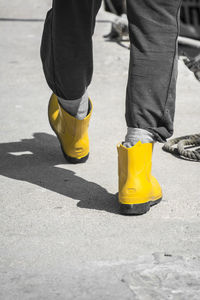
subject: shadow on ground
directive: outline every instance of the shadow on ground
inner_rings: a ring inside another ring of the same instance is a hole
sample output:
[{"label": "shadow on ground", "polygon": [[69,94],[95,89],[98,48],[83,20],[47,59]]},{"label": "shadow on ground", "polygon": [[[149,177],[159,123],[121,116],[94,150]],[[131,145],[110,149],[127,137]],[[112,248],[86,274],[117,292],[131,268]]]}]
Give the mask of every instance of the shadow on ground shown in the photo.
[{"label": "shadow on ground", "polygon": [[[34,133],[33,138],[29,139],[24,139],[18,142],[4,143],[0,144],[0,175],[10,178],[31,183],[57,193],[80,201],[77,205],[78,207],[98,210],[103,210],[112,213],[118,213],[118,207],[115,195],[108,193],[106,189],[93,182],[90,182],[76,175],[73,171],[62,168],[56,165],[68,164],[62,155],[57,138],[49,134],[43,133]],[[86,169],[87,164],[83,165]]]}]

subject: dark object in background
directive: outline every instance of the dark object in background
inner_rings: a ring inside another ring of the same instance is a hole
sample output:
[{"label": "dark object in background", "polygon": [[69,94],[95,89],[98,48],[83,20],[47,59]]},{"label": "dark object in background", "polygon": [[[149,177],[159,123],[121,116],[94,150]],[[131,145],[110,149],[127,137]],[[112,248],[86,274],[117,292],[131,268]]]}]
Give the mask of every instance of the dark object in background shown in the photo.
[{"label": "dark object in background", "polygon": [[181,22],[180,35],[183,36],[191,38],[200,40],[200,0],[183,0],[183,1],[180,13]]},{"label": "dark object in background", "polygon": [[[183,0],[183,1],[180,13],[181,24],[180,31],[180,36],[185,37],[196,40],[200,40],[200,0]],[[200,80],[200,48],[191,46],[186,44],[185,45],[181,44],[180,46],[179,44],[179,55],[184,55],[188,57],[184,61],[185,63],[190,70],[193,71],[197,79]]]},{"label": "dark object in background", "polygon": [[105,8],[105,10],[109,12],[113,12],[114,14],[113,7],[115,11],[115,15],[116,14],[119,16],[125,13],[126,13],[126,0],[104,0]]}]

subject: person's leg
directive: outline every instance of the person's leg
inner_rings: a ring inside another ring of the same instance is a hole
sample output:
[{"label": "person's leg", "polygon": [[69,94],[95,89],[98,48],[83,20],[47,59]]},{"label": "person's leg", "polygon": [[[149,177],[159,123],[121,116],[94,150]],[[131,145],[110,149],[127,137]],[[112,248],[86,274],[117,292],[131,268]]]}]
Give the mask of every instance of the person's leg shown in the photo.
[{"label": "person's leg", "polygon": [[76,100],[81,98],[85,93],[87,88],[91,81],[93,68],[92,47],[92,37],[94,30],[95,22],[95,18],[101,4],[101,0],[54,0],[52,9],[48,13],[45,23],[41,47],[41,58],[43,63],[43,67],[47,82],[54,93],[59,97],[63,99]]},{"label": "person's leg", "polygon": [[177,72],[177,44],[179,16],[179,10],[182,0],[142,0],[127,0],[127,11],[129,23],[129,31],[131,44],[130,55],[129,77],[127,88],[126,111],[126,118],[127,126],[131,128],[138,128],[143,129],[153,134],[155,141],[163,142],[173,134],[173,125],[175,105],[176,84]]},{"label": "person's leg", "polygon": [[124,144],[118,146],[119,186],[119,192],[118,197],[120,204],[121,213],[126,214],[142,214],[147,212],[151,206],[158,203],[162,198],[162,190],[157,180],[151,175],[152,153],[154,141],[162,142],[172,135],[173,131],[173,124],[175,105],[175,97],[177,70],[177,48],[178,26],[179,10],[182,0],[127,0],[127,11],[129,23],[129,31],[131,44],[130,55],[129,77],[127,88],[126,111],[126,118],[128,129]]},{"label": "person's leg", "polygon": [[44,71],[47,82],[53,93],[49,103],[48,115],[51,127],[56,133],[61,145],[64,154],[67,159],[72,162],[82,162],[86,160],[89,154],[89,143],[87,130],[92,109],[92,102],[88,101],[87,88],[91,81],[93,69],[92,46],[92,37],[94,30],[95,22],[95,18],[101,4],[101,0],[54,0],[52,9],[48,13],[45,23],[41,47],[41,57]]}]

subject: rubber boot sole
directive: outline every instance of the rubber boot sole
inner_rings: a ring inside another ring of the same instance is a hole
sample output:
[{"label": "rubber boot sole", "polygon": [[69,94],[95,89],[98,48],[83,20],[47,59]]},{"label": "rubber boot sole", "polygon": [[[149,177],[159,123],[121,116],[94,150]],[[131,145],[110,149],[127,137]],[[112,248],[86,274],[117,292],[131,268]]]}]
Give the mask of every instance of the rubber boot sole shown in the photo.
[{"label": "rubber boot sole", "polygon": [[68,162],[72,164],[74,164],[85,163],[89,157],[89,152],[87,156],[80,158],[82,159],[76,159],[78,158],[71,157],[66,154],[64,150],[61,142],[59,136],[53,127],[50,120],[49,115],[49,105],[48,107],[48,117],[49,123],[51,127],[52,131],[53,130],[57,137],[59,141],[63,155]]},{"label": "rubber boot sole", "polygon": [[154,201],[150,201],[145,203],[139,204],[124,204],[120,203],[120,214],[125,215],[141,215],[146,213],[150,210],[151,206],[153,206],[159,203],[162,199],[163,198],[160,198]]},{"label": "rubber boot sole", "polygon": [[74,164],[85,163],[89,157],[89,152],[87,156],[83,157],[80,159],[74,158],[69,156],[65,153],[61,143],[59,139],[58,134],[57,137],[60,143],[61,148],[63,155],[68,162]]}]

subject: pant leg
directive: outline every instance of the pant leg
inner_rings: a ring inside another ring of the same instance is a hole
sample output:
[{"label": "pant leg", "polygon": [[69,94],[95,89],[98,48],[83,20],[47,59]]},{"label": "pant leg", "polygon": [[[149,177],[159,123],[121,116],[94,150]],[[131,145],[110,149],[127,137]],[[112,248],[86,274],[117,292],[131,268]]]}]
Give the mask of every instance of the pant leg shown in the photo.
[{"label": "pant leg", "polygon": [[179,12],[182,0],[127,0],[127,11],[129,23],[130,37],[131,45],[130,54],[129,77],[127,87],[126,110],[126,118],[127,126],[130,127],[146,129],[154,134],[157,141],[163,142],[173,134],[173,124],[175,108],[176,83],[177,75],[177,42],[179,27]]},{"label": "pant leg", "polygon": [[54,0],[52,8],[47,14],[43,34],[41,46],[41,57],[45,76],[49,86],[57,96],[66,99],[71,99],[71,100],[80,98],[84,93],[91,81],[93,69],[92,44],[92,37],[94,30],[95,22],[95,18],[101,4],[101,0]]}]

